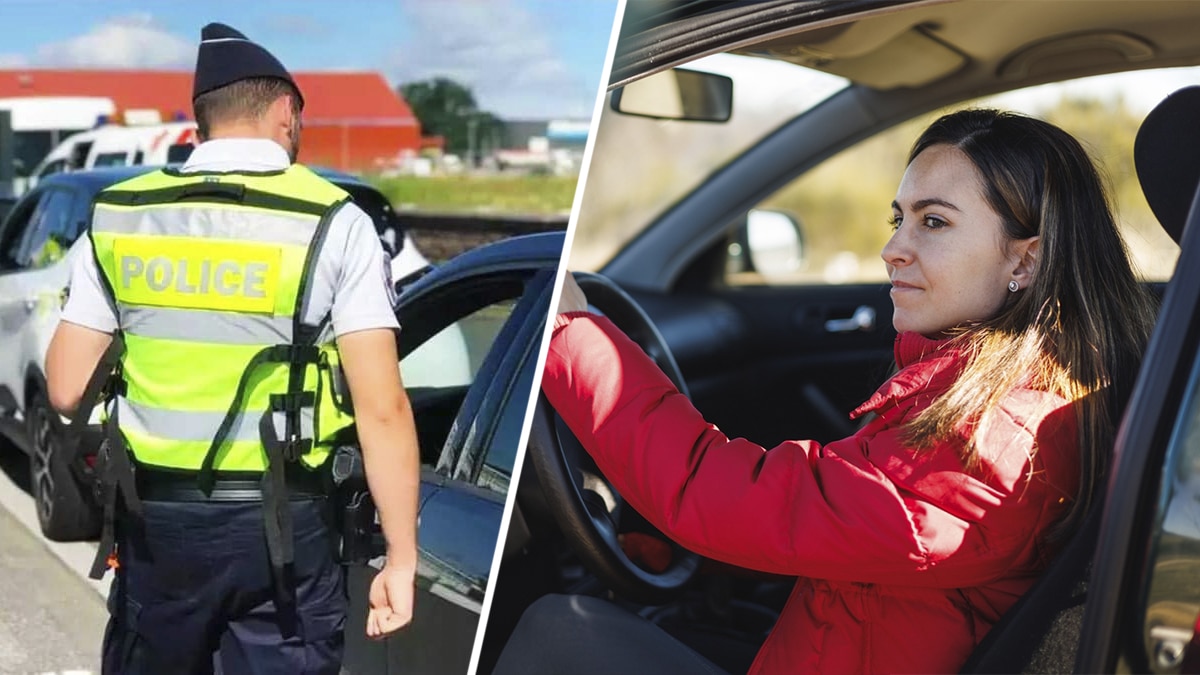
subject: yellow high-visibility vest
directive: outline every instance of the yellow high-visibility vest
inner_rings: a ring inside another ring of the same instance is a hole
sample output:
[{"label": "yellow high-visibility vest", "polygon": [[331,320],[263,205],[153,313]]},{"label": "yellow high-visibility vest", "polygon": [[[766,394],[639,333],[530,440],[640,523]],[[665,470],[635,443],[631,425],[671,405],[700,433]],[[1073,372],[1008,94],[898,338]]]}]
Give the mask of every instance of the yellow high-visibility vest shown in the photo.
[{"label": "yellow high-visibility vest", "polygon": [[94,205],[90,233],[101,277],[114,303],[126,349],[121,366],[124,384],[115,401],[120,431],[138,465],[192,471],[263,472],[268,464],[260,424],[268,414],[277,438],[290,441],[301,462],[310,468],[322,465],[339,436],[354,423],[327,314],[318,325],[302,324],[320,247],[333,214],[349,199],[349,194],[300,165],[267,173],[182,174],[168,169],[142,175],[101,191]]}]

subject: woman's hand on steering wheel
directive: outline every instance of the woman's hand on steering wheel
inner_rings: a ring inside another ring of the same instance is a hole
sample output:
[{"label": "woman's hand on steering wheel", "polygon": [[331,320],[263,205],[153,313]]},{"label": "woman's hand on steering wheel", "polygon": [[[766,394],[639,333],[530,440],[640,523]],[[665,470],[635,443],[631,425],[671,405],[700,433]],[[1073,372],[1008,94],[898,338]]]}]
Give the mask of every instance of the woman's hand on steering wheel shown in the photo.
[{"label": "woman's hand on steering wheel", "polygon": [[[527,456],[533,465],[544,498],[567,542],[585,566],[609,588],[627,599],[652,604],[660,604],[681,593],[699,568],[700,556],[672,544],[671,556],[659,556],[668,563],[647,571],[630,559],[621,542],[621,514],[624,507],[619,492],[598,469],[585,450],[543,395],[539,394],[527,446]],[[577,280],[572,273],[566,273],[557,312],[590,311],[587,291],[594,306],[641,346],[683,394],[687,393],[686,384],[667,344],[648,316],[627,293],[605,277],[583,273]]]},{"label": "woman's hand on steering wheel", "polygon": [[557,311],[560,314],[578,311],[589,311],[588,302],[586,296],[576,281],[572,272],[568,270],[565,274]]}]

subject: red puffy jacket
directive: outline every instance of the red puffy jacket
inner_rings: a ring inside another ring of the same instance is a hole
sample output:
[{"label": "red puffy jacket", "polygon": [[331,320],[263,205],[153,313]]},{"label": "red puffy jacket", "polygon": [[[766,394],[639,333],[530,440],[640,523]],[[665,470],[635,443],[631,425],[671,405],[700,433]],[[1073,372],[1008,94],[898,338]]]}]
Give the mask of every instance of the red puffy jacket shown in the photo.
[{"label": "red puffy jacket", "polygon": [[894,352],[900,370],[852,415],[876,413],[855,435],[823,446],[813,441],[788,441],[769,451],[745,439],[729,439],[705,419],[646,356],[607,319],[584,312],[558,316],[544,371],[543,392],[626,500],[667,535],[701,555],[747,568],[800,577],[778,621],[751,668],[751,673],[932,673],[957,671],[991,626],[1035,580],[1051,555],[1044,534],[1075,494],[1079,473],[1073,408],[1060,397],[1021,387],[1009,393],[982,433],[980,446],[985,468],[967,473],[953,443],[922,451],[909,450],[899,439],[902,425],[948,388],[964,364],[964,355],[947,344],[910,333],[899,335]]}]

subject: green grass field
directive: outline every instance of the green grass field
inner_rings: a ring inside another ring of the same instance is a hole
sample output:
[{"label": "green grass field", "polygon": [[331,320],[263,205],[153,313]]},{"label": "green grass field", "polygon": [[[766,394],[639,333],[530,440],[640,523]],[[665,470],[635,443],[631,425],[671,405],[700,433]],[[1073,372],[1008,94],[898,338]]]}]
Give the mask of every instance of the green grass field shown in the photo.
[{"label": "green grass field", "polygon": [[468,212],[530,214],[566,214],[570,211],[577,181],[577,176],[547,176],[537,175],[503,176],[464,176],[435,177],[365,177],[383,192],[397,209],[414,209],[447,212]]}]

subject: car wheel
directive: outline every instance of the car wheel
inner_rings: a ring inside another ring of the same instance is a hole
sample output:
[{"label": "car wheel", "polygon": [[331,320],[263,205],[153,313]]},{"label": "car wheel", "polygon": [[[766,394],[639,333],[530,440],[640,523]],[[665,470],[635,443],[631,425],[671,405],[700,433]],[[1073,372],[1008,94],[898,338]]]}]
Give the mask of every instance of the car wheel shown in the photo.
[{"label": "car wheel", "polygon": [[38,391],[30,398],[27,408],[28,431],[33,451],[30,458],[31,478],[31,490],[41,531],[48,539],[59,541],[76,541],[94,538],[99,534],[101,515],[89,493],[72,473],[69,466],[63,435],[63,426],[56,417],[57,413],[51,409],[44,393]]}]

